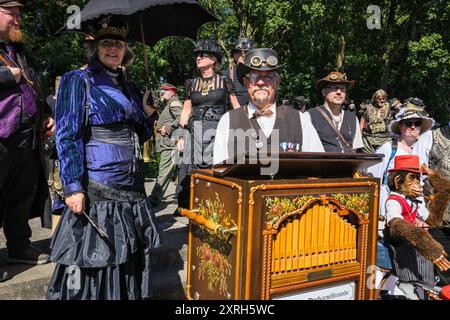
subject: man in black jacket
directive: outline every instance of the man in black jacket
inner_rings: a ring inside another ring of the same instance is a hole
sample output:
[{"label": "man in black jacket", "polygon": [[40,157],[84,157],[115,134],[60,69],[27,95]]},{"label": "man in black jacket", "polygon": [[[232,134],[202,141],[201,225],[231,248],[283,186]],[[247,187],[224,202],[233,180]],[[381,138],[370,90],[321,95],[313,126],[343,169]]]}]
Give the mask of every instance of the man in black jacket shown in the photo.
[{"label": "man in black jacket", "polygon": [[3,227],[7,243],[9,262],[15,263],[38,264],[47,263],[48,255],[30,244],[31,229],[27,221],[31,218],[42,215],[48,192],[39,155],[41,139],[45,139],[54,134],[54,120],[48,117],[49,110],[44,110],[45,106],[38,98],[41,92],[38,78],[28,64],[22,42],[22,34],[20,30],[20,11],[23,5],[16,1],[0,0],[0,151],[0,223]]}]

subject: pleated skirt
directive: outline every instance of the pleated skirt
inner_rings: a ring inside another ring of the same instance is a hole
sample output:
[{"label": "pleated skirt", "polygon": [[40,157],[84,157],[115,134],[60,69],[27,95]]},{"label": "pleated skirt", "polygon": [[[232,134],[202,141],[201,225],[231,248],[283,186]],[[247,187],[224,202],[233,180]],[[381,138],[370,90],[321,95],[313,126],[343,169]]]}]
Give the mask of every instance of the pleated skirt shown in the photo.
[{"label": "pleated skirt", "polygon": [[146,299],[151,297],[151,251],[160,245],[159,233],[155,221],[154,210],[148,198],[143,193],[115,189],[90,181],[87,196],[86,211],[95,224],[107,234],[108,238],[102,238],[99,234],[83,215],[75,215],[67,207],[63,212],[59,223],[52,238],[51,245],[51,261],[55,262],[56,266],[45,297],[50,300],[127,300]]}]

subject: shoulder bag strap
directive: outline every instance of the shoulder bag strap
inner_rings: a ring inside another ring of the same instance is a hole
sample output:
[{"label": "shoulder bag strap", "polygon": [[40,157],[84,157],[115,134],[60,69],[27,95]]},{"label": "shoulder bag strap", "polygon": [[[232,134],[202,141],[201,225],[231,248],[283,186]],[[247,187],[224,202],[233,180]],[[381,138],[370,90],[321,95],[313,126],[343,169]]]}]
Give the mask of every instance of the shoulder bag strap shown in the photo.
[{"label": "shoulder bag strap", "polygon": [[317,109],[318,111],[328,123],[332,128],[344,144],[354,152],[353,148],[352,147],[346,140],[342,135],[341,133],[334,124],[325,112],[321,107],[318,107]]},{"label": "shoulder bag strap", "polygon": [[397,140],[395,139],[393,139],[391,143],[391,154],[384,172],[383,177],[382,184],[387,184],[388,172],[389,166],[397,151]]},{"label": "shoulder bag strap", "polygon": [[86,91],[84,109],[85,107],[85,121],[84,123],[85,129],[88,125],[88,120],[89,112],[90,104],[89,106],[90,87],[90,83],[88,74],[86,70],[87,69],[81,68],[83,69],[80,69],[84,75],[84,79],[86,84]]}]

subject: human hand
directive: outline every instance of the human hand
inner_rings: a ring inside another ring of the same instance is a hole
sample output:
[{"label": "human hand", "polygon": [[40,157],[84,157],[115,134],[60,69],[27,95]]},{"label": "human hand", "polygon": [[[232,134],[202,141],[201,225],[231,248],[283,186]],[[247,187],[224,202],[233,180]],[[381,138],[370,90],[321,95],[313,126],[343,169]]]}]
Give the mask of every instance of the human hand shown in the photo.
[{"label": "human hand", "polygon": [[183,138],[179,138],[179,139],[176,145],[177,150],[181,152],[184,152],[184,140]]},{"label": "human hand", "polygon": [[53,118],[49,117],[42,123],[41,128],[41,138],[45,140],[46,139],[54,135],[55,133],[55,122]]},{"label": "human hand", "polygon": [[160,129],[160,133],[162,136],[166,136],[167,134],[166,127],[164,126],[163,125]]},{"label": "human hand", "polygon": [[16,83],[19,83],[21,79],[22,75],[20,68],[8,67],[12,73],[16,81]]},{"label": "human hand", "polygon": [[81,215],[85,207],[85,196],[83,192],[79,192],[72,195],[71,195],[65,199],[65,202],[67,206],[74,214]]},{"label": "human hand", "polygon": [[147,88],[144,94],[142,102],[144,110],[148,116],[151,116],[156,110],[156,108],[152,105],[147,103],[148,101],[149,96],[152,94],[150,90],[148,89]]}]

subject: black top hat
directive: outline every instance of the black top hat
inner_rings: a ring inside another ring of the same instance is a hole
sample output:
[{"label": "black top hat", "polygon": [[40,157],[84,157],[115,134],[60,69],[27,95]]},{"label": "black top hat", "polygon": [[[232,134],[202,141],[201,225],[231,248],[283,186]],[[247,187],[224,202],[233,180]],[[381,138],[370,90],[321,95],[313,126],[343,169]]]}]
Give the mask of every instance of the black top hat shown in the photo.
[{"label": "black top hat", "polygon": [[17,1],[4,0],[0,0],[0,7],[23,7],[24,5]]},{"label": "black top hat", "polygon": [[220,63],[222,59],[223,53],[217,42],[211,39],[201,39],[203,40],[198,40],[195,45],[194,52],[195,54],[202,53],[209,53],[217,57],[217,58]]},{"label": "black top hat", "polygon": [[281,67],[278,63],[278,55],[276,51],[271,49],[265,48],[257,48],[248,52],[245,57],[244,63],[239,63],[236,70],[237,77],[239,81],[243,86],[243,78],[248,72],[252,70],[267,71],[271,71],[273,70],[279,72]]},{"label": "black top hat", "polygon": [[253,49],[255,45],[253,41],[254,40],[252,40],[248,38],[239,38],[236,42],[234,48],[232,49],[232,53],[237,52],[247,52]]},{"label": "black top hat", "polygon": [[96,40],[106,39],[105,38],[118,40],[127,41],[128,29],[127,23],[122,19],[116,16],[108,16],[98,20],[88,25],[89,30]]}]

